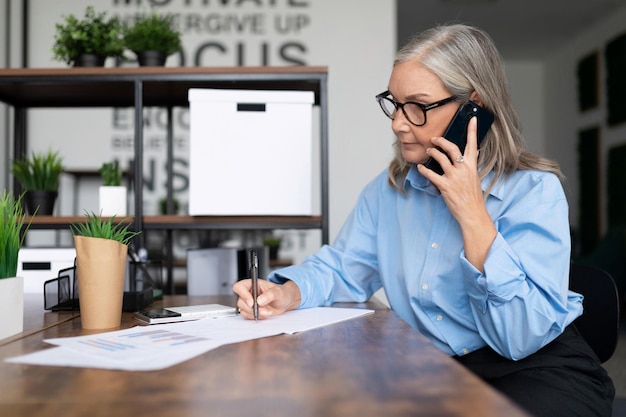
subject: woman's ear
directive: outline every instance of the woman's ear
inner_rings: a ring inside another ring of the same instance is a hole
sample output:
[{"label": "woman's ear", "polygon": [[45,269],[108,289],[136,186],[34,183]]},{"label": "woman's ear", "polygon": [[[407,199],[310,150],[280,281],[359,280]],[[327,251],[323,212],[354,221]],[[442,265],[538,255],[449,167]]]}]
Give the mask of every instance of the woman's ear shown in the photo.
[{"label": "woman's ear", "polygon": [[482,101],[476,92],[477,91],[473,91],[471,95],[470,96],[470,100],[471,100],[481,106],[483,106],[483,102]]}]

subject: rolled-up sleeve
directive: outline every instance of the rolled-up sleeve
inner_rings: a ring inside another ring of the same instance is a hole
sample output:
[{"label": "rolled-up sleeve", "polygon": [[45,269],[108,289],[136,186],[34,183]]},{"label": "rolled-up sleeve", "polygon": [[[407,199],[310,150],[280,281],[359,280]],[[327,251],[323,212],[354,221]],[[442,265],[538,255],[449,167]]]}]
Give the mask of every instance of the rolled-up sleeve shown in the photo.
[{"label": "rolled-up sleeve", "polygon": [[490,249],[484,265],[484,274],[475,268],[461,255],[467,292],[470,298],[472,310],[479,333],[491,347],[505,357],[520,359],[534,352],[559,335],[564,329],[580,312],[580,308],[568,309],[568,303],[577,301],[570,298],[567,290],[570,258],[570,239],[568,213],[568,205],[561,186],[555,176],[543,174],[540,178],[529,177],[537,182],[524,188],[526,192],[520,194],[517,200],[505,206],[496,205],[500,211],[492,213],[498,233]]}]

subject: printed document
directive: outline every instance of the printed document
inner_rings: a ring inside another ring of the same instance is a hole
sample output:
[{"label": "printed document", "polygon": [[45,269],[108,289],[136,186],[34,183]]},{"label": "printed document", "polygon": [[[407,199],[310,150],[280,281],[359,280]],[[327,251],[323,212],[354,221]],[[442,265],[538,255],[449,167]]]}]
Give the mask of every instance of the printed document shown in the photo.
[{"label": "printed document", "polygon": [[247,320],[240,316],[216,318],[207,318],[195,321],[134,327],[122,330],[75,337],[48,339],[44,341],[57,347],[46,349],[26,355],[6,359],[7,362],[24,364],[96,368],[135,371],[149,371],[163,369],[182,362],[223,345],[281,334],[292,334],[373,313],[374,310],[347,308],[321,307],[290,311],[282,315],[259,321]]}]

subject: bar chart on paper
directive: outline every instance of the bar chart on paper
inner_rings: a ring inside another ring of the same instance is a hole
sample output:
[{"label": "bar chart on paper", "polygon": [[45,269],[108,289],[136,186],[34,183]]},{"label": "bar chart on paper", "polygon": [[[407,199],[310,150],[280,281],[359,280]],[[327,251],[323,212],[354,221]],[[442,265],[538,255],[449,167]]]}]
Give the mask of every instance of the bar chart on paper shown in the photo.
[{"label": "bar chart on paper", "polygon": [[[126,338],[135,341],[145,342],[149,344],[156,344],[160,347],[164,345],[171,346],[176,346],[185,345],[191,343],[200,342],[210,340],[204,337],[199,337],[195,335],[181,333],[168,330],[164,330],[156,329],[158,330],[144,331],[140,331],[123,336],[120,338]],[[134,348],[136,346],[130,345]]]},{"label": "bar chart on paper", "polygon": [[134,327],[122,330],[92,335],[51,339],[44,341],[58,347],[51,349],[46,349],[18,357],[6,359],[8,362],[43,365],[64,366],[140,371],[159,370],[187,360],[222,345],[276,335],[283,333],[290,334],[315,328],[373,313],[373,310],[343,308],[321,307],[291,311],[278,317],[260,321],[247,320],[240,316],[225,317],[217,319],[207,318],[194,321]]}]

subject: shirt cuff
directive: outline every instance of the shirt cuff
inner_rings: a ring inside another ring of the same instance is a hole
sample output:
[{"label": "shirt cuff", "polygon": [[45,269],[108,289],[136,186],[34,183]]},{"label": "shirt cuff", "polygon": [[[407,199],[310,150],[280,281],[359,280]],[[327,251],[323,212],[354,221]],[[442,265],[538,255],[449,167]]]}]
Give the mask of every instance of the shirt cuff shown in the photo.
[{"label": "shirt cuff", "polygon": [[487,254],[482,273],[469,262],[465,256],[465,252],[461,252],[461,261],[463,265],[468,295],[480,304],[482,312],[486,311],[488,302],[498,305],[509,301],[518,294],[525,277],[518,258],[500,234],[498,233]]},{"label": "shirt cuff", "polygon": [[[299,287],[301,298],[301,302],[298,309],[316,307],[324,305],[323,295],[321,297],[319,293],[320,291],[313,287],[315,281],[302,276],[302,267],[293,266],[289,266],[271,273],[267,280],[281,285],[288,281],[292,281]],[[318,296],[323,298],[321,300],[317,300]]]}]

